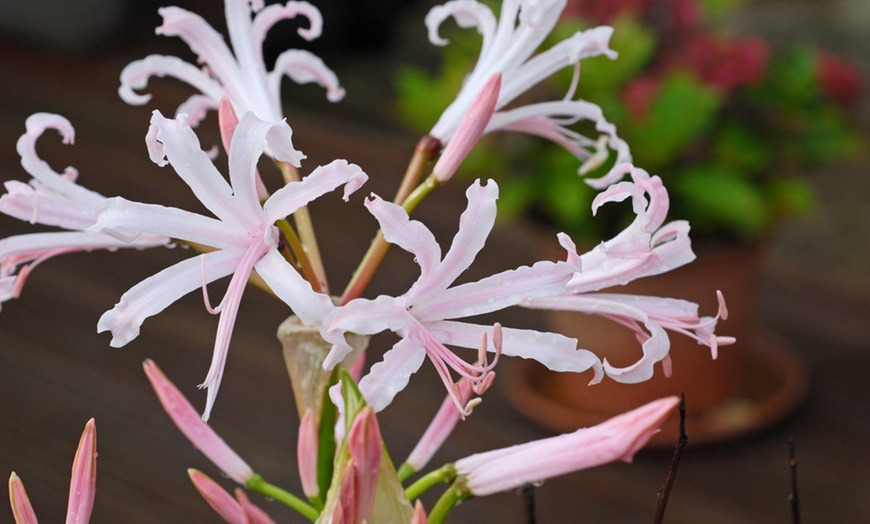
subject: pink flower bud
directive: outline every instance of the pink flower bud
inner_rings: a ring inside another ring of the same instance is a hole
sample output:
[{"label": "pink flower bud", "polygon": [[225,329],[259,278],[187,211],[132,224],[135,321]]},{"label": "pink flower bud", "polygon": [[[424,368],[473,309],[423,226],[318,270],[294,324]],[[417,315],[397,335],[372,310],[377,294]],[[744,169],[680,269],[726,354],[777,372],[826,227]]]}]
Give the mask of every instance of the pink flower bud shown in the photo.
[{"label": "pink flower bud", "polygon": [[599,425],[571,433],[470,456],[455,462],[457,473],[467,478],[467,486],[473,495],[485,495],[517,488],[529,483],[542,481],[557,476],[617,461],[630,462],[635,455],[659,429],[662,424],[679,401],[678,397],[667,397],[615,417]]},{"label": "pink flower bud", "polygon": [[244,462],[239,455],[228,446],[225,442],[201,417],[197,411],[153,362],[149,359],[142,364],[153,388],[165,410],[182,433],[204,454],[229,477],[244,486],[253,474],[251,467]]},{"label": "pink flower bud", "polygon": [[229,524],[244,524],[245,520],[241,507],[234,497],[228,493],[212,479],[200,471],[193,469],[188,469],[188,474],[194,486],[200,494],[214,511]]},{"label": "pink flower bud", "polygon": [[495,111],[498,100],[501,84],[501,73],[496,73],[488,81],[460,123],[455,133],[448,143],[433,169],[433,174],[439,182],[444,182],[450,179],[478,141],[483,134]]},{"label": "pink flower bud", "polygon": [[304,493],[309,499],[319,495],[319,487],[317,475],[318,440],[318,420],[314,413],[310,410],[306,410],[299,427],[297,451],[297,459],[300,477]]},{"label": "pink flower bud", "polygon": [[11,506],[12,511],[16,524],[37,524],[37,519],[34,511],[24,488],[23,481],[13,472],[10,477],[9,482],[9,490]]},{"label": "pink flower bud", "polygon": [[96,485],[96,429],[94,419],[90,419],[86,425],[79,442],[72,468],[66,524],[80,524],[89,522],[93,507]]}]

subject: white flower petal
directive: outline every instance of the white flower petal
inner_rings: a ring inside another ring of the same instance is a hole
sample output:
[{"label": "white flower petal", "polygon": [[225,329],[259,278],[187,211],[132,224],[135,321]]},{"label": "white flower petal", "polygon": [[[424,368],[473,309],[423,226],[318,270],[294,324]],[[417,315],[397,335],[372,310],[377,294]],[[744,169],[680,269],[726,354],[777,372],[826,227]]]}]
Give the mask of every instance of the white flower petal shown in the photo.
[{"label": "white flower petal", "polygon": [[323,294],[314,292],[310,284],[275,250],[271,249],[256,265],[255,269],[275,294],[291,308],[296,316],[304,323],[308,325],[319,325],[331,310],[335,309],[330,297]]},{"label": "white flower petal", "polygon": [[268,78],[271,92],[278,96],[280,92],[280,83],[283,76],[286,75],[299,85],[313,82],[322,86],[327,90],[327,99],[332,102],[337,102],[343,99],[346,91],[340,86],[337,76],[319,57],[305,50],[295,50],[291,49],[283,52],[276,60],[273,70],[268,74]]},{"label": "white flower petal", "polygon": [[344,160],[336,160],[325,166],[319,166],[310,174],[298,182],[291,182],[274,193],[264,205],[264,210],[270,221],[282,219],[319,197],[334,190],[342,185],[345,185],[344,198],[346,202],[350,194],[364,183],[368,178],[358,165],[351,164]]},{"label": "white flower petal", "polygon": [[366,201],[365,205],[378,221],[386,241],[398,246],[412,254],[421,270],[420,280],[428,278],[430,271],[441,262],[441,249],[430,230],[424,225],[418,221],[410,219],[407,213],[402,207],[392,203],[386,202],[376,195],[372,195],[372,197]]},{"label": "white flower petal", "polygon": [[181,297],[205,284],[231,274],[235,271],[244,253],[240,250],[224,250],[205,254],[185,260],[167,268],[145,279],[127,291],[113,308],[102,315],[98,322],[98,332],[111,331],[113,338],[111,342],[112,347],[122,347],[138,336],[141,325],[146,319],[162,311]]},{"label": "white flower petal", "polygon": [[169,76],[190,84],[211,99],[220,98],[222,91],[220,85],[199,68],[174,56],[150,55],[145,58],[130,63],[121,71],[118,93],[125,102],[132,105],[142,105],[150,101],[151,94],[140,94],[135,91],[147,88],[150,77],[164,77]]},{"label": "white flower petal", "polygon": [[88,229],[92,232],[105,232],[117,237],[124,239],[124,232],[146,233],[179,239],[220,249],[233,248],[244,248],[250,241],[250,237],[246,231],[234,225],[181,209],[152,204],[145,204],[126,200],[121,197],[107,198],[107,206],[100,212],[94,225]]},{"label": "white flower petal", "polygon": [[443,291],[463,272],[469,267],[485,244],[486,239],[494,226],[497,209],[498,185],[490,179],[484,187],[478,180],[465,191],[469,203],[460,218],[459,229],[441,263],[426,280],[416,282],[412,291],[419,296],[424,296],[429,293]]},{"label": "white flower petal", "polygon": [[195,133],[186,122],[183,116],[175,119],[166,119],[159,111],[155,111],[151,120],[155,141],[160,143],[162,153],[178,174],[191,189],[197,198],[219,219],[232,223],[243,223],[249,219],[233,205],[233,189],[216,168],[209,157],[202,149]]},{"label": "white flower petal", "polygon": [[403,338],[384,354],[383,360],[373,365],[369,372],[360,380],[359,387],[367,403],[376,411],[381,411],[391,402],[397,393],[406,387],[412,374],[420,368],[426,355],[425,349],[421,345],[409,338]]},{"label": "white flower petal", "polygon": [[[593,368],[595,375],[592,382],[599,382],[602,375],[601,360],[589,351],[577,348],[577,340],[555,333],[524,329],[502,328],[503,338],[502,354],[535,360],[552,370],[563,372],[583,372]],[[491,327],[465,322],[439,321],[426,324],[434,336],[445,345],[453,345],[476,350],[480,342],[480,333],[487,331]],[[492,341],[488,341],[488,350],[494,352]]]}]

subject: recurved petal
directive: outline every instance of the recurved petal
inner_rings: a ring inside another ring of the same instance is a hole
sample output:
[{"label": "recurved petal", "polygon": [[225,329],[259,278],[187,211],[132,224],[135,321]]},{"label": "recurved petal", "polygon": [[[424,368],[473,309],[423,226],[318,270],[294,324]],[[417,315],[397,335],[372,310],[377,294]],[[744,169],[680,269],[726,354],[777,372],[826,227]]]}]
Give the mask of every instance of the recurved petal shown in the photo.
[{"label": "recurved petal", "polygon": [[313,82],[319,84],[327,90],[327,99],[332,102],[337,102],[343,99],[346,91],[341,87],[336,74],[317,56],[307,50],[286,50],[276,60],[273,70],[268,73],[268,79],[271,93],[277,97],[280,93],[280,81],[285,74],[298,84],[304,84]]},{"label": "recurved petal", "polygon": [[424,322],[435,320],[469,317],[496,311],[520,304],[528,298],[556,296],[566,293],[566,285],[577,270],[576,266],[563,262],[540,261],[532,266],[522,266],[518,268],[504,271],[477,281],[461,284],[447,289],[439,293],[431,293],[423,297],[414,297],[414,315]]},{"label": "recurved petal", "polygon": [[264,205],[264,209],[270,222],[278,220],[291,214],[301,207],[345,184],[343,199],[347,202],[350,194],[360,187],[368,178],[361,168],[355,164],[351,164],[344,160],[338,159],[324,166],[320,166],[299,182],[291,182],[275,192]]},{"label": "recurved petal", "polygon": [[485,4],[470,0],[454,0],[432,8],[425,18],[425,25],[427,26],[429,39],[432,44],[440,46],[445,46],[449,42],[439,35],[439,28],[448,18],[453,17],[461,28],[476,28],[483,38],[481,56],[487,53],[495,33],[497,21],[495,16]]},{"label": "recurved petal", "polygon": [[631,384],[645,381],[652,377],[654,365],[667,357],[670,347],[669,337],[660,323],[653,319],[643,310],[624,299],[625,295],[575,295],[528,300],[525,305],[529,308],[574,311],[598,315],[617,322],[635,331],[642,342],[642,355],[636,362],[626,367],[618,368],[604,360],[603,365],[604,372],[615,381]]},{"label": "recurved petal", "polygon": [[244,79],[238,78],[238,65],[233,54],[227,46],[221,34],[209,25],[203,18],[196,14],[181,8],[172,6],[160,8],[158,12],[163,16],[163,24],[157,28],[156,33],[162,35],[179,37],[189,45],[191,49],[208,68],[211,73],[229,90],[233,93],[240,93],[239,84]]},{"label": "recurved petal", "polygon": [[[598,157],[603,157],[600,162],[607,160],[608,147],[616,152],[616,163],[630,162],[632,157],[627,143],[618,137],[615,125],[606,120],[600,107],[594,104],[580,100],[562,100],[524,105],[510,110],[496,113],[491,121],[487,132],[502,129],[522,132],[542,137],[561,146],[585,163],[580,167],[584,172],[599,167],[594,163]],[[582,121],[589,121],[595,123],[595,129],[605,137],[603,150],[600,137],[589,138],[567,127]]]},{"label": "recurved petal", "polygon": [[32,224],[41,224],[59,227],[72,230],[84,230],[93,224],[95,217],[95,210],[93,206],[73,200],[40,184],[32,185],[14,180],[4,182],[6,193],[0,196],[0,212],[7,215]]},{"label": "recurved petal", "polygon": [[119,96],[127,103],[133,105],[143,105],[150,101],[152,95],[136,93],[138,91],[146,88],[151,77],[173,77],[192,86],[216,103],[220,99],[222,92],[221,86],[209,76],[200,68],[175,56],[155,55],[150,55],[142,59],[133,61],[122,70],[120,77]]},{"label": "recurved petal", "polygon": [[[548,49],[530,58],[525,62],[518,66],[512,74],[506,74],[499,107],[506,105],[531,88],[557,72],[583,59],[605,54],[611,58],[616,58],[616,53],[609,49],[609,40],[613,31],[610,27],[603,26],[580,32]],[[536,30],[529,38],[538,42],[533,45],[537,46],[546,34]]]},{"label": "recurved petal", "polygon": [[290,162],[284,157],[291,152],[295,153],[292,164],[298,166],[301,154],[293,149],[290,139],[292,132],[285,122],[278,124],[263,121],[250,111],[242,115],[235,128],[231,139],[229,153],[229,176],[232,187],[234,203],[241,215],[247,217],[248,229],[253,229],[253,224],[260,223],[263,212],[257,189],[257,164],[266,147],[266,139],[274,128],[286,126],[287,134],[278,143],[281,147],[275,157]]},{"label": "recurved petal", "polygon": [[27,118],[25,125],[27,131],[19,139],[16,144],[16,149],[21,158],[21,166],[40,183],[54,191],[80,203],[93,206],[101,204],[104,197],[75,183],[77,172],[73,167],[67,167],[62,174],[56,172],[43,160],[37,154],[35,145],[37,141],[47,129],[56,129],[60,134],[64,144],[73,144],[75,135],[74,129],[68,120],[60,115],[48,113],[36,113]]},{"label": "recurved petal", "polygon": [[289,1],[285,5],[277,4],[270,5],[259,11],[254,19],[252,32],[254,37],[255,46],[261,46],[269,30],[276,23],[282,20],[294,18],[301,15],[308,20],[308,27],[298,27],[297,32],[300,36],[309,41],[319,37],[322,31],[323,21],[320,11],[310,3],[301,1]]}]

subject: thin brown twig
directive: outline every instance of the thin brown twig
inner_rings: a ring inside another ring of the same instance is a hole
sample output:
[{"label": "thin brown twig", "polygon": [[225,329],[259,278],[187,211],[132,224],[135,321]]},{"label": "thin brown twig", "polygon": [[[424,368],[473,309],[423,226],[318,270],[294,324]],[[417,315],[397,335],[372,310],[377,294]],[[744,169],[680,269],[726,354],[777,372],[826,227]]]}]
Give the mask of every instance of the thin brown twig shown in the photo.
[{"label": "thin brown twig", "polygon": [[526,483],[521,489],[520,493],[523,499],[523,505],[527,519],[526,520],[527,524],[536,524],[535,497],[535,485],[531,483]]},{"label": "thin brown twig", "polygon": [[795,453],[795,446],[793,438],[789,438],[789,464],[791,483],[791,492],[789,496],[789,501],[791,509],[792,519],[793,524],[800,524],[801,520],[800,515],[799,501],[797,485],[797,463]]},{"label": "thin brown twig", "polygon": [[679,436],[678,441],[675,447],[670,469],[663,485],[659,493],[655,515],[654,524],[660,524],[663,522],[665,510],[667,505],[671,489],[673,485],[682,453],[688,441],[688,437],[685,428],[685,397],[682,393],[679,408],[680,419],[679,424]]}]

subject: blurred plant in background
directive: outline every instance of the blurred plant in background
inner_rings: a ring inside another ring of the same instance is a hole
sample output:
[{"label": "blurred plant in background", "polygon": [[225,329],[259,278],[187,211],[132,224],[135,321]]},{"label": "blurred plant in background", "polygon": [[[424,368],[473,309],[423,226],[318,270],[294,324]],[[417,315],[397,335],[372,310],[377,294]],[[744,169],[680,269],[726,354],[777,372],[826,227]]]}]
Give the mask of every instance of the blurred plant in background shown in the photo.
[{"label": "blurred plant in background", "polygon": [[[554,43],[577,31],[606,23],[615,27],[611,47],[619,53],[618,61],[602,56],[583,60],[578,91],[579,97],[599,105],[630,147],[634,162],[661,176],[670,191],[673,216],[690,220],[696,234],[743,241],[758,239],[784,218],[811,210],[815,194],[804,176],[821,163],[859,154],[861,138],[849,115],[863,93],[860,78],[853,66],[830,52],[806,44],[775,51],[760,37],[735,35],[717,28],[715,23],[738,7],[740,0],[569,0],[563,16],[550,38]],[[628,219],[616,213],[593,220],[587,209],[597,192],[577,177],[577,159],[551,142],[528,140],[512,133],[491,135],[462,168],[465,175],[495,177],[501,186],[500,219],[529,215],[594,243],[616,230]],[[470,31],[454,31],[435,75],[419,69],[404,69],[397,78],[400,114],[406,123],[427,130],[462,80],[471,68],[479,37]],[[570,69],[550,78],[531,98],[552,99],[569,91],[573,73]],[[608,172],[611,161],[588,175],[593,178]],[[581,128],[581,132],[594,136],[594,130]]]}]

